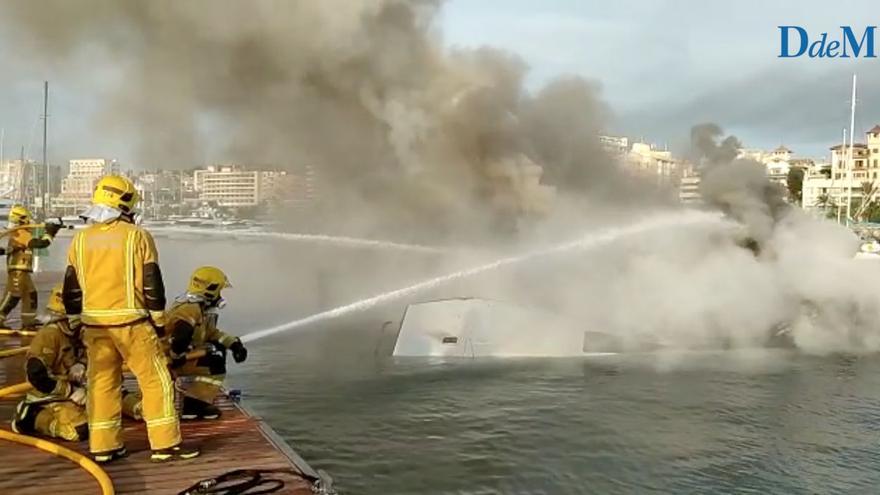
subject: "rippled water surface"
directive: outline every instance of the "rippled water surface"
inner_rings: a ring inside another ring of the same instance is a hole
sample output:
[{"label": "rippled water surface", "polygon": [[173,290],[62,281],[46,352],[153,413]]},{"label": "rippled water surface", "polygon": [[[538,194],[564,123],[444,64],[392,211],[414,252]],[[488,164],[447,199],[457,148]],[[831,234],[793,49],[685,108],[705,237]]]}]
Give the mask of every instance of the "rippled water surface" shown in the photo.
[{"label": "rippled water surface", "polygon": [[[312,463],[329,471],[349,493],[800,493],[874,493],[880,485],[878,431],[880,423],[880,359],[796,357],[780,353],[738,354],[679,355],[672,359],[644,356],[565,360],[488,361],[433,364],[427,362],[385,363],[382,367],[354,366],[343,372],[287,361],[282,374],[267,377],[252,366],[234,380],[246,389],[249,402]],[[259,349],[260,359],[283,361],[283,349]]]}]

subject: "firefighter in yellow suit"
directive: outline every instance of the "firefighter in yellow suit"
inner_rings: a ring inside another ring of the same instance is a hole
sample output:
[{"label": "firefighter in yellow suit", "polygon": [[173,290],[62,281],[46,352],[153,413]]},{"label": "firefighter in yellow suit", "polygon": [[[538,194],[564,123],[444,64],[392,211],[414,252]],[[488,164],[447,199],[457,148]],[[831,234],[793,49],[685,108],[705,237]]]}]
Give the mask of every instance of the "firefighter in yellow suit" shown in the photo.
[{"label": "firefighter in yellow suit", "polygon": [[122,366],[125,362],[136,378],[143,397],[143,414],[152,451],[151,460],[155,462],[192,458],[200,454],[197,448],[183,445],[174,400],[174,388],[159,338],[164,333],[165,315],[165,292],[153,237],[134,223],[134,207],[139,201],[138,194],[130,179],[110,174],[98,181],[90,208],[81,215],[90,220],[91,225],[76,234],[69,247],[62,299],[68,315],[80,315],[88,360],[88,413],[90,450],[96,462],[105,463],[127,455],[122,436],[121,411]]},{"label": "firefighter in yellow suit", "polygon": [[[12,423],[13,431],[26,434],[38,434],[70,441],[80,441],[88,438],[88,422],[85,405],[86,397],[85,387],[86,383],[85,349],[80,338],[80,326],[78,320],[71,321],[67,318],[61,297],[62,285],[58,284],[52,290],[47,306],[48,315],[45,323],[31,341],[27,355],[25,367],[27,379],[33,388],[18,405]],[[140,419],[140,400],[137,394],[123,391],[123,411],[125,415],[134,419]]]},{"label": "firefighter in yellow suit", "polygon": [[37,324],[36,317],[38,302],[37,292],[31,277],[33,271],[34,255],[33,250],[48,247],[61,227],[60,223],[45,223],[45,234],[40,238],[34,238],[31,229],[20,227],[32,224],[32,215],[26,207],[20,205],[16,205],[11,208],[8,218],[8,228],[13,229],[10,235],[6,249],[0,248],[0,255],[7,254],[7,280],[3,297],[0,303],[0,327],[5,326],[5,321],[9,313],[21,302],[22,329],[33,330]]},{"label": "firefighter in yellow suit", "polygon": [[[247,359],[247,350],[236,336],[226,334],[217,328],[218,312],[225,304],[220,291],[231,286],[226,275],[217,267],[205,266],[195,270],[191,276],[186,293],[178,298],[168,315],[168,346],[172,369],[178,377],[185,377],[189,382],[184,389],[182,419],[218,419],[221,411],[212,404],[223,384],[226,372],[226,353],[228,348],[237,364]],[[205,356],[195,360],[186,360],[186,352],[199,350],[207,351]]]}]

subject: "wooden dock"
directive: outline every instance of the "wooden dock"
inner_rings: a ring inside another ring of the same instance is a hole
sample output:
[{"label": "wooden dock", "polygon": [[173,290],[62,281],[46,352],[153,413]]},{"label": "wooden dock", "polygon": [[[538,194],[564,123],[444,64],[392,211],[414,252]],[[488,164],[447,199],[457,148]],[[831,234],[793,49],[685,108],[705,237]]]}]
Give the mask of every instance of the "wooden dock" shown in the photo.
[{"label": "wooden dock", "polygon": [[[265,422],[227,395],[223,395],[214,403],[224,412],[219,420],[182,421],[182,431],[185,441],[199,443],[203,455],[191,460],[157,464],[149,461],[150,454],[144,423],[125,420],[124,435],[129,457],[103,466],[113,481],[117,494],[177,494],[202,480],[240,469],[261,469],[282,470],[287,472],[267,474],[263,477],[283,481],[284,487],[273,493],[295,495],[333,492],[326,475],[315,471],[271,430]],[[14,495],[67,493],[76,494],[100,493],[98,484],[88,473],[71,462],[34,448],[0,440],[0,493]],[[24,382],[23,355],[0,359],[0,387]],[[15,405],[20,398],[0,399],[0,427],[8,429]],[[0,337],[0,349],[17,347],[30,341],[25,337]],[[88,455],[88,442],[74,443],[57,441],[61,445]],[[133,389],[137,386],[130,376],[125,385]]]}]

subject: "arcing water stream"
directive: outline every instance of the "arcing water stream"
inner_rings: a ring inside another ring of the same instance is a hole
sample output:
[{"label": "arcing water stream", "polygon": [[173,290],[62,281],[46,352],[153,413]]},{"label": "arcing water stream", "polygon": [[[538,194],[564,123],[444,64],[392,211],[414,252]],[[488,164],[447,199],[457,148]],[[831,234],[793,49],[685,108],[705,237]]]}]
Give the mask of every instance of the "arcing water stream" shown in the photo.
[{"label": "arcing water stream", "polygon": [[230,231],[202,229],[187,227],[154,227],[149,230],[153,232],[177,233],[213,236],[232,236],[240,238],[270,238],[286,240],[312,242],[360,247],[367,247],[429,253],[446,253],[445,249],[428,246],[348,237],[311,234],[303,234],[276,232],[261,232],[228,230]]},{"label": "arcing water stream", "polygon": [[628,226],[611,228],[576,240],[518,255],[504,258],[488,263],[461,270],[453,273],[433,278],[402,288],[384,293],[273,327],[245,334],[240,339],[245,342],[249,342],[280,333],[366,309],[451,282],[456,280],[473,276],[499,268],[553,255],[569,252],[586,250],[610,243],[622,238],[664,228],[675,228],[698,224],[719,223],[723,221],[721,216],[713,213],[697,212],[676,212],[652,217]]}]

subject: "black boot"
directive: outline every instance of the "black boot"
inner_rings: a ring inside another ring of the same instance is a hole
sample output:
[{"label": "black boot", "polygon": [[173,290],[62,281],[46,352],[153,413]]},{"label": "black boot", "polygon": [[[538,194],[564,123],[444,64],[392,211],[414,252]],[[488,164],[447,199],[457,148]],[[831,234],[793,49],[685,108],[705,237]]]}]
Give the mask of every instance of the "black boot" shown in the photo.
[{"label": "black boot", "polygon": [[219,418],[221,413],[219,409],[213,405],[191,397],[185,396],[183,400],[181,419],[185,420],[206,419],[210,420]]}]

